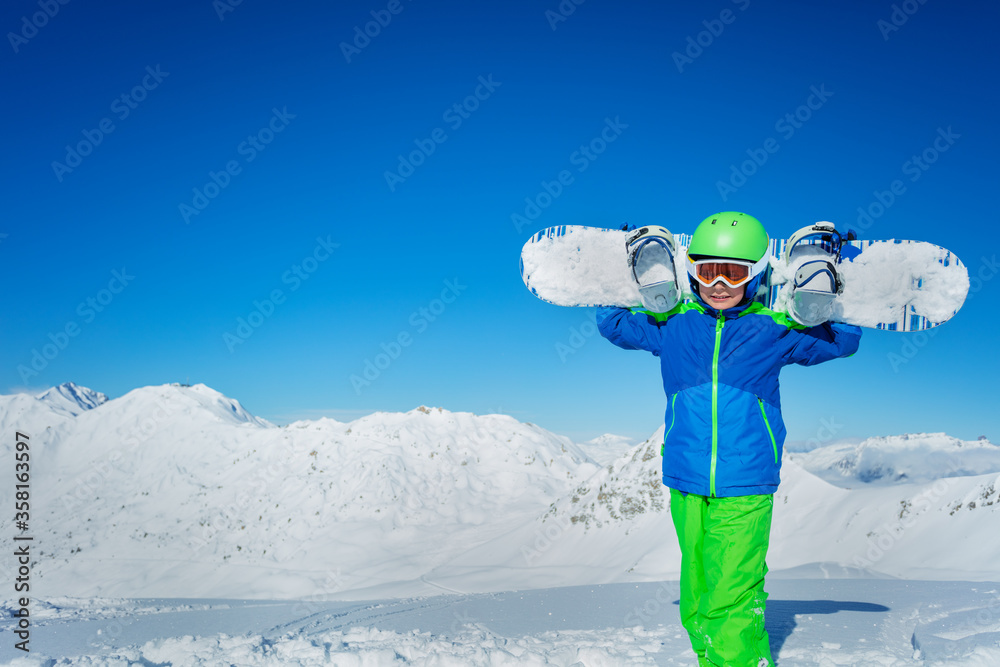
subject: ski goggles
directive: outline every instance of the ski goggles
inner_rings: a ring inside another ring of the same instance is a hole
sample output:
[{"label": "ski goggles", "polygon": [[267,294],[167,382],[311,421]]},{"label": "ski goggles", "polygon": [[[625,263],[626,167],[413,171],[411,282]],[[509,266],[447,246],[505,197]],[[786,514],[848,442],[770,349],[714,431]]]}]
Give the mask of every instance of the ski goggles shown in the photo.
[{"label": "ski goggles", "polygon": [[768,261],[767,254],[756,263],[747,261],[728,259],[715,259],[689,260],[687,267],[689,275],[699,282],[703,286],[710,287],[720,280],[732,287],[738,287],[747,283],[767,267]]}]

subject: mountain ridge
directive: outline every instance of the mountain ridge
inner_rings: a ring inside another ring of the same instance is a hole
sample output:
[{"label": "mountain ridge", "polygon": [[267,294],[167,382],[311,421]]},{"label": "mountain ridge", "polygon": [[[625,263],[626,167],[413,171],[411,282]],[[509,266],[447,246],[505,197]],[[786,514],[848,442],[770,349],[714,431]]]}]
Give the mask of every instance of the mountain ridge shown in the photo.
[{"label": "mountain ridge", "polygon": [[[27,395],[0,396],[0,425],[32,433],[32,455],[48,462],[32,474],[32,530],[39,538],[34,582],[42,591],[76,596],[293,598],[320,592],[345,598],[436,594],[442,591],[484,591],[676,578],[679,557],[660,476],[662,428],[605,466],[588,457],[589,446],[504,415],[482,415],[421,406],[404,413],[379,412],[346,423],[324,417],[278,427],[245,411],[239,403],[204,385],[141,387],[75,415]],[[893,484],[858,484],[850,490],[816,477],[788,453],[776,499],[770,566],[775,570],[802,568],[817,561],[845,571],[901,576],[1000,578],[1000,541],[982,539],[998,521],[1000,475],[993,473]],[[951,448],[962,452],[990,451],[982,444]],[[0,488],[0,502],[12,502],[10,489]],[[921,441],[910,435],[893,444]]]}]

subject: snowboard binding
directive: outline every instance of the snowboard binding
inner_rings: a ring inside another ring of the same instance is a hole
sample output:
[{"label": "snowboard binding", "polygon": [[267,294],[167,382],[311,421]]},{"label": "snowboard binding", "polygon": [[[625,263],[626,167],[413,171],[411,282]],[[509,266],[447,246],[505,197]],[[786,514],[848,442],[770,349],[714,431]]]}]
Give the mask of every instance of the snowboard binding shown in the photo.
[{"label": "snowboard binding", "polygon": [[843,290],[843,283],[836,267],[840,262],[844,239],[831,222],[818,222],[813,225],[801,228],[791,236],[785,247],[784,262],[794,270],[791,280],[789,314],[796,322],[805,326],[816,326],[830,319],[836,298]]},{"label": "snowboard binding", "polygon": [[669,311],[679,303],[680,297],[677,287],[674,259],[676,251],[676,245],[672,232],[661,226],[650,225],[641,227],[630,232],[627,236],[625,242],[630,272],[639,289],[640,297],[643,307],[652,312],[661,313]]}]

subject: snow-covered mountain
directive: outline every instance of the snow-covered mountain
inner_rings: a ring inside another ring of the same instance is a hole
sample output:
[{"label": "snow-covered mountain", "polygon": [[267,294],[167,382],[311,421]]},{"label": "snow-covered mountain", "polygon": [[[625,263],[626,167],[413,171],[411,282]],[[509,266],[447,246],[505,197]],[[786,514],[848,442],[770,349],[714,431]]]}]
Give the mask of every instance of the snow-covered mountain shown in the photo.
[{"label": "snow-covered mountain", "polygon": [[926,482],[945,477],[957,477],[1000,472],[1000,448],[985,439],[973,441],[963,441],[942,433],[931,433],[869,438],[859,443],[837,443],[802,453],[794,453],[787,455],[808,471],[835,485],[850,488],[865,484],[895,484],[901,482]]},{"label": "snow-covered mountain", "polygon": [[108,400],[106,395],[75,384],[71,382],[66,382],[37,395],[38,399],[48,404],[58,411],[60,410],[72,416],[76,416],[87,410],[92,409],[104,403]]},{"label": "snow-covered mountain", "polygon": [[347,424],[323,418],[279,428],[246,412],[239,403],[203,385],[188,387],[169,385],[137,389],[69,419],[34,397],[0,396],[0,420],[30,435],[33,457],[43,462],[32,477],[32,530],[40,546],[34,572],[38,586],[51,594],[177,596],[288,597],[416,579],[443,560],[527,520],[599,468],[572,441],[502,415],[479,416],[421,407],[404,414],[377,413]]},{"label": "snow-covered mountain", "polygon": [[636,446],[633,439],[623,436],[612,434],[604,434],[581,444],[588,455],[603,466],[610,464]]},{"label": "snow-covered mountain", "polygon": [[679,571],[679,552],[668,510],[668,496],[661,482],[659,450],[663,432],[661,427],[653,436],[552,503],[533,520],[490,542],[466,552],[427,575],[428,579],[458,590],[504,590],[506,581],[517,580],[528,588],[638,580],[655,580],[676,576]]},{"label": "snow-covered mountain", "polygon": [[[317,595],[353,599],[670,579],[677,577],[679,557],[660,473],[660,431],[602,468],[587,455],[591,448],[503,415],[475,415],[422,407],[403,413],[376,413],[348,423],[327,419],[297,422],[280,428],[250,414],[235,401],[203,385],[143,387],[73,415],[47,401],[24,395],[0,396],[0,429],[30,434],[33,460],[31,532],[37,539],[32,583],[43,595],[165,597],[292,598]],[[921,482],[866,484],[850,491],[819,479],[789,454],[776,500],[770,563],[772,570],[851,573],[877,572],[902,577],[1000,579],[999,473],[928,478]],[[883,463],[917,478],[905,441],[921,446],[932,440],[908,435],[883,448]],[[957,462],[970,451],[972,472],[987,444],[965,443],[947,450]],[[9,485],[0,488],[0,503],[11,502]],[[938,466],[939,475],[963,468]],[[8,456],[13,442],[0,443]]]},{"label": "snow-covered mountain", "polygon": [[[1000,573],[1000,499],[1000,473],[882,486],[867,486],[854,491],[834,486],[810,473],[793,460],[784,461],[781,486],[776,494],[769,563],[772,570],[793,570],[821,577],[882,575],[942,579],[997,580]],[[504,590],[505,582],[517,577],[531,587],[569,585],[582,582],[605,583],[629,580],[652,581],[679,577],[679,551],[669,515],[669,494],[659,481],[661,431],[554,503],[532,522],[455,558],[426,577],[456,590]]]}]

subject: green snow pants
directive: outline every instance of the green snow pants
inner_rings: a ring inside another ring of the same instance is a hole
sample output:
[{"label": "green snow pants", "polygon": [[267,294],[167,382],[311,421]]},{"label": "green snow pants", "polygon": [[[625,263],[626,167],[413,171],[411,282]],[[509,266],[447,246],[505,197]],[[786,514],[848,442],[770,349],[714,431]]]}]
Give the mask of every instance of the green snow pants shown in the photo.
[{"label": "green snow pants", "polygon": [[774,496],[768,495],[716,498],[670,490],[670,511],[681,548],[680,607],[681,621],[688,633],[700,665],[715,667],[760,667],[773,665],[764,620],[766,594],[763,590]]}]

